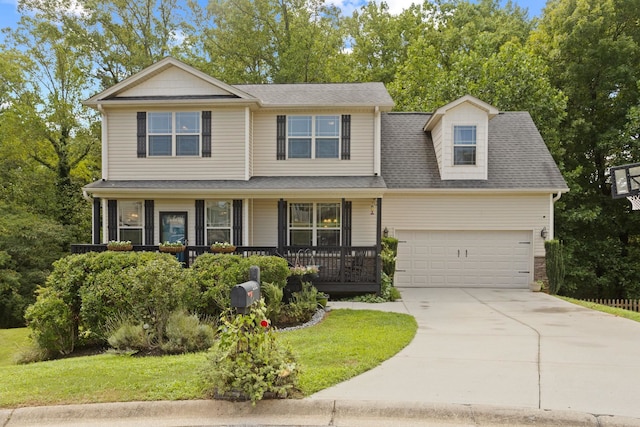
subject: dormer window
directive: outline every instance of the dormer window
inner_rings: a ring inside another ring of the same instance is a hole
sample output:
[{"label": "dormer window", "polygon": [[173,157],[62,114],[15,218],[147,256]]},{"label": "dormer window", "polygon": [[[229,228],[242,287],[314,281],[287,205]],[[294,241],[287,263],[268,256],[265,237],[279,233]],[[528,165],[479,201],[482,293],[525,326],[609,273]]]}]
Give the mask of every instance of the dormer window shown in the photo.
[{"label": "dormer window", "polygon": [[461,126],[456,124],[453,128],[454,140],[453,155],[454,165],[476,165],[476,151],[477,147],[476,140],[476,125],[467,125]]}]

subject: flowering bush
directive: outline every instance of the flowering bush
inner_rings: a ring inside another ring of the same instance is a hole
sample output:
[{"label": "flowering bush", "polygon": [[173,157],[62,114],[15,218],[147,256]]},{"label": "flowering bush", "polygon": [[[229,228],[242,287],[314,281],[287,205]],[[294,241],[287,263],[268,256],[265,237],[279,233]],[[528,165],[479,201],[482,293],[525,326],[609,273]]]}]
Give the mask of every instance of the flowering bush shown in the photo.
[{"label": "flowering bush", "polygon": [[290,348],[279,343],[266,317],[266,308],[263,300],[253,306],[249,314],[230,317],[230,312],[222,317],[219,332],[219,338],[211,349],[209,370],[205,373],[211,394],[218,398],[238,400],[250,400],[254,403],[268,395],[279,398],[285,398],[297,390],[299,368]]}]

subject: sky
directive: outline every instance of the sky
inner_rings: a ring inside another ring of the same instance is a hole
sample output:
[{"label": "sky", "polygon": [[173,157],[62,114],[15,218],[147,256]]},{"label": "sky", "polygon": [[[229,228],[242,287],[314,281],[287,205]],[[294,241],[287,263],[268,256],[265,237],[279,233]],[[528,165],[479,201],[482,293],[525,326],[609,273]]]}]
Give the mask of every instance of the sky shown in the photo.
[{"label": "sky", "polygon": [[[19,17],[17,10],[17,0],[0,0],[0,28],[11,27],[15,27]],[[547,0],[515,0],[514,3],[523,8],[527,8],[529,12],[529,17],[540,16]],[[343,10],[343,14],[349,16],[353,10],[363,4],[364,0],[327,0],[327,2],[339,6]],[[387,0],[391,13],[399,13],[417,0]],[[198,0],[203,3],[206,0]]]}]

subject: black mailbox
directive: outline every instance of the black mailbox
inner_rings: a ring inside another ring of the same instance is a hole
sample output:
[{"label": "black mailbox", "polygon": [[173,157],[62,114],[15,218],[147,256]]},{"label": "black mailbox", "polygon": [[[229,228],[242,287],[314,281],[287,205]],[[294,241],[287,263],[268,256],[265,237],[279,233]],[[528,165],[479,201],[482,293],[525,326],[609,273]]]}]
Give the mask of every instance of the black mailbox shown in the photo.
[{"label": "black mailbox", "polygon": [[243,314],[248,313],[251,306],[261,298],[260,292],[259,267],[252,266],[250,270],[250,280],[241,284],[234,286],[231,291],[231,307],[236,309],[238,313]]}]

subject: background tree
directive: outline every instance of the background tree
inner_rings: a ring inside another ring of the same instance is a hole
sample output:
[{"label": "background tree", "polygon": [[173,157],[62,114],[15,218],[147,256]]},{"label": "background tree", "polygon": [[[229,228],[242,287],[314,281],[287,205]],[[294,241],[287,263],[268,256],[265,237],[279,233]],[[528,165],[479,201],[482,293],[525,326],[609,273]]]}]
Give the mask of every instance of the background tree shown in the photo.
[{"label": "background tree", "polygon": [[608,168],[614,165],[640,161],[637,149],[637,132],[633,130],[637,117],[640,52],[640,2],[636,0],[555,0],[548,3],[538,30],[532,35],[532,44],[539,56],[547,61],[552,83],[567,95],[566,117],[559,126],[561,143],[565,151],[561,160],[571,192],[563,197],[558,205],[558,235],[565,243],[568,255],[567,276],[567,292],[577,296],[635,298],[640,297],[640,264],[638,260],[640,224],[640,216],[629,214],[629,205],[625,200],[611,200]]}]

